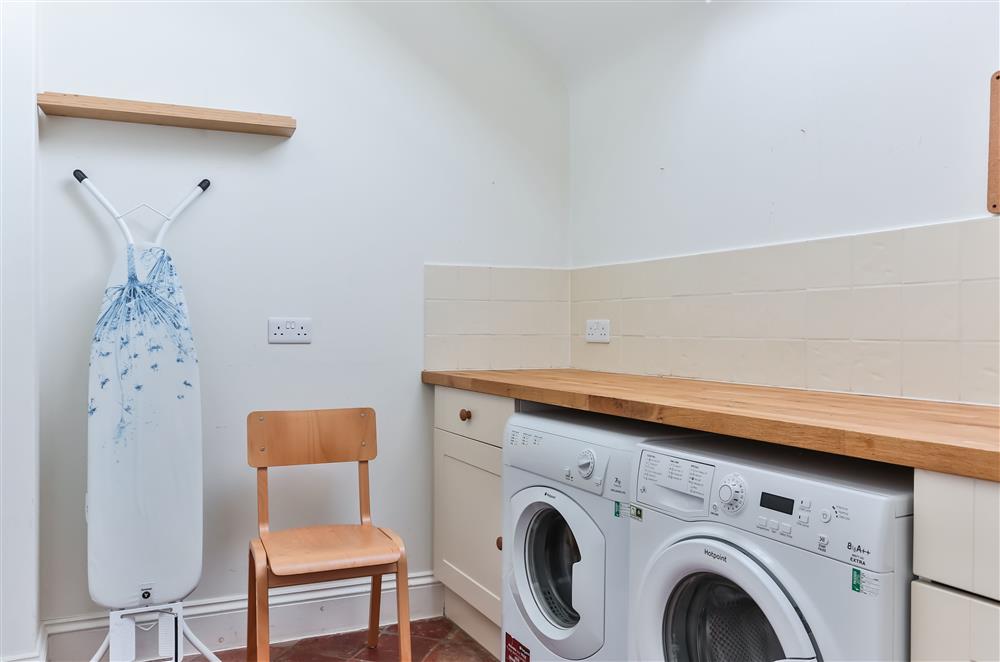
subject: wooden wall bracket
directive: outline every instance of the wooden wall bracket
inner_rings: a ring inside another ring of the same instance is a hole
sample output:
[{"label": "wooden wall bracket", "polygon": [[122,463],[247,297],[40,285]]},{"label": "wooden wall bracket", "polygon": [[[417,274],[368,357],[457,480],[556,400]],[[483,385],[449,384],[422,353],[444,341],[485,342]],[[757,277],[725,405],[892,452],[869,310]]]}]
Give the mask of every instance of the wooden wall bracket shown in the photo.
[{"label": "wooden wall bracket", "polygon": [[1000,214],[1000,70],[991,74],[989,134],[988,177],[987,198],[987,211],[993,214]]}]

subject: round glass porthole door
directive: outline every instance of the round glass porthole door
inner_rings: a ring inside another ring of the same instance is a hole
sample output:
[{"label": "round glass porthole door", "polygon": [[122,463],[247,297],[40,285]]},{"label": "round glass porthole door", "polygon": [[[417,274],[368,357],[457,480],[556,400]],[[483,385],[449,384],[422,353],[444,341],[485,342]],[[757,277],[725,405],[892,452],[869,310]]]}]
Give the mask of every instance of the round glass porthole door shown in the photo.
[{"label": "round glass porthole door", "polygon": [[565,493],[550,487],[533,486],[523,489],[512,496],[509,504],[513,526],[511,572],[507,579],[516,605],[525,623],[542,643],[557,659],[580,660],[591,656],[603,647],[605,631],[605,538],[599,527],[583,508]]},{"label": "round glass porthole door", "polygon": [[553,507],[545,507],[535,514],[528,526],[525,551],[528,578],[536,602],[544,615],[557,627],[571,628],[580,622],[580,616],[572,605],[573,574],[574,566],[582,560],[575,536],[564,518]]},{"label": "round glass porthole door", "polygon": [[788,595],[760,562],[741,548],[716,538],[698,537],[666,543],[651,557],[635,586],[634,613],[630,614],[637,660],[645,662],[729,662],[734,660],[768,662],[793,659],[804,661],[818,659],[808,628]]},{"label": "round glass porthole door", "polygon": [[771,662],[785,659],[784,651],[773,628],[759,606],[741,587],[721,576],[707,571],[688,576],[676,588],[668,601],[663,620],[663,646],[665,659],[670,662],[729,662],[733,660],[748,662]]}]

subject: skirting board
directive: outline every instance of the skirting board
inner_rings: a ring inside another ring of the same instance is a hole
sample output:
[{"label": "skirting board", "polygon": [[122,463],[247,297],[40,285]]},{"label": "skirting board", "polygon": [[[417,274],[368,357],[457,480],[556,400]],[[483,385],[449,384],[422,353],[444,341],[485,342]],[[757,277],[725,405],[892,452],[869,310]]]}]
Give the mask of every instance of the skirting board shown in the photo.
[{"label": "skirting board", "polygon": [[[369,579],[274,589],[270,592],[270,635],[272,643],[366,628],[368,623]],[[246,635],[246,595],[211,599],[186,601],[184,607],[186,621],[196,635],[211,649],[220,650],[244,647]],[[107,614],[92,614],[78,617],[44,622],[49,662],[77,662],[89,660],[107,632]],[[443,612],[443,586],[434,579],[431,571],[412,573],[409,577],[411,620],[441,616]],[[395,594],[395,580],[386,575],[383,582],[381,619],[384,624],[396,623]],[[156,659],[156,628],[147,632],[137,629],[137,660]],[[186,654],[197,652],[187,643]]]}]

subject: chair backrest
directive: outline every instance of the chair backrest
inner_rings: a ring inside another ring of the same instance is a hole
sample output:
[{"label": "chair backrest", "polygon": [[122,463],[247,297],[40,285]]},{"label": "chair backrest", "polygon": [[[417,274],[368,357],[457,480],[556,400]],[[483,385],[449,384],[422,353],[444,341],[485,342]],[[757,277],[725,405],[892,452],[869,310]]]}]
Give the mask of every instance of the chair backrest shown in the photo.
[{"label": "chair backrest", "polygon": [[289,411],[254,411],[247,416],[247,459],[249,466],[257,468],[258,504],[258,523],[261,536],[269,530],[268,486],[267,467],[344,462],[358,462],[360,519],[362,524],[371,525],[368,462],[377,456],[376,415],[372,408]]},{"label": "chair backrest", "polygon": [[247,420],[247,459],[250,466],[259,468],[264,467],[373,460],[376,456],[376,414],[372,408],[353,408],[297,411],[256,411],[249,414]]}]

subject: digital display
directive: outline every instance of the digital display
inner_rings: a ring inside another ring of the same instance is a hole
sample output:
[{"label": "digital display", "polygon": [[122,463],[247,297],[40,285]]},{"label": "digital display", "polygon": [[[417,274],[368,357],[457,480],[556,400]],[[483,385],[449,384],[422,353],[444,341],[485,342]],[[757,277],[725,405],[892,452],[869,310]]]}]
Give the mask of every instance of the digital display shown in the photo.
[{"label": "digital display", "polygon": [[793,499],[772,494],[765,492],[761,492],[760,505],[762,507],[789,515],[793,514],[794,503]]}]

